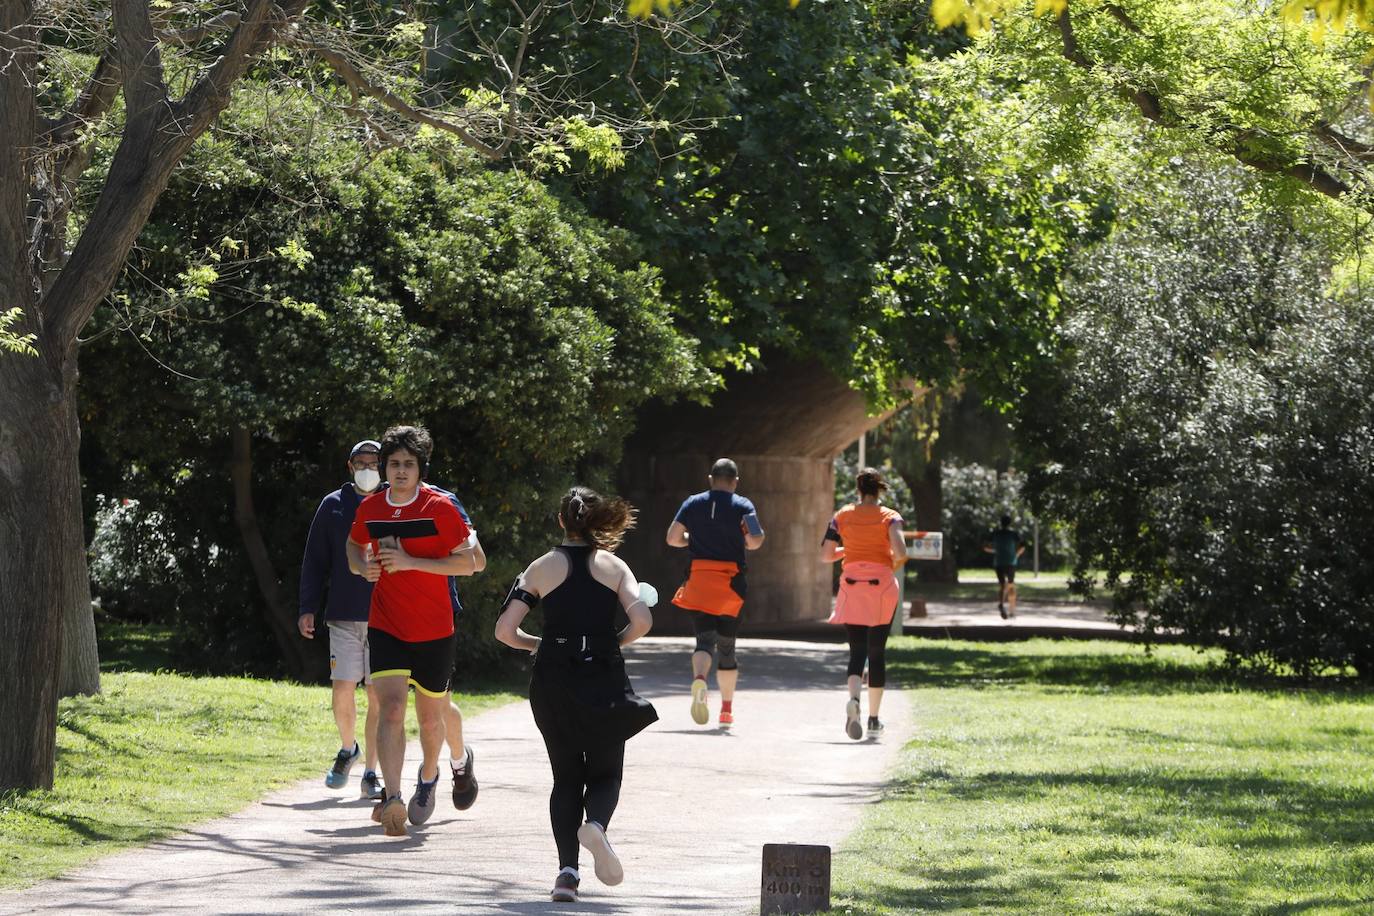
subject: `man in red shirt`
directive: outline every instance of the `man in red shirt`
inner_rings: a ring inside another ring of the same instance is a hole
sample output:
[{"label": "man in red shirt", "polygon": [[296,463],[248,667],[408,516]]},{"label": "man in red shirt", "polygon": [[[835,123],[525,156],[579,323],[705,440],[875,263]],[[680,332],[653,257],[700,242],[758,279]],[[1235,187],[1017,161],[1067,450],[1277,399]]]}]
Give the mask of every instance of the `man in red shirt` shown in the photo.
[{"label": "man in red shirt", "polygon": [[[406,835],[406,821],[420,825],[434,812],[439,755],[446,736],[444,717],[449,703],[449,680],[454,666],[453,613],[447,577],[474,573],[475,561],[472,551],[464,550],[471,530],[447,495],[423,483],[434,444],[424,427],[402,426],[390,428],[382,438],[379,460],[390,487],[360,503],[346,547],[350,570],[374,583],[369,614],[368,639],[373,682],[380,709],[378,748],[386,795],[376,812],[388,836]],[[406,806],[399,789],[405,753],[405,711],[408,687],[413,686],[423,757],[415,794]]]}]

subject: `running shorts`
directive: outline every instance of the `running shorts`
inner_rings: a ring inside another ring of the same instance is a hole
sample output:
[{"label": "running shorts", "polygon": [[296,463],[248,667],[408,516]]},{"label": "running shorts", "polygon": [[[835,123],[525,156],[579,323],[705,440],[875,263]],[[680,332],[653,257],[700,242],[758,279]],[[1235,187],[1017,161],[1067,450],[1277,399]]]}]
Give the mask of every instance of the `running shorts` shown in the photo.
[{"label": "running shorts", "polygon": [[335,681],[370,683],[368,628],[366,621],[341,620],[328,622],[330,657],[330,678]]},{"label": "running shorts", "polygon": [[403,675],[416,690],[430,696],[442,696],[448,691],[455,662],[455,641],[452,635],[438,639],[418,642],[403,641],[387,631],[369,627],[368,634],[372,680]]}]

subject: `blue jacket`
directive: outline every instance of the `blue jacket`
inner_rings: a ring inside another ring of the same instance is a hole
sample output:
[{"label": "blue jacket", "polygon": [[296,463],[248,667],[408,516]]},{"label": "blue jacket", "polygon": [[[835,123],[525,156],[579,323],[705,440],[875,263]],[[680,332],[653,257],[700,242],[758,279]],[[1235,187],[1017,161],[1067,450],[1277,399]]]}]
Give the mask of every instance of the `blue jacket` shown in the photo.
[{"label": "blue jacket", "polygon": [[[299,615],[314,614],[319,617],[326,589],[328,593],[325,619],[336,620],[368,621],[373,584],[349,571],[345,547],[361,499],[351,483],[345,483],[340,489],[327,495],[317,509],[309,530],[301,571],[299,593]],[[449,577],[450,595],[455,617],[462,609],[456,577]],[[434,487],[449,497],[470,528],[472,523],[464,507],[453,493]]]}]

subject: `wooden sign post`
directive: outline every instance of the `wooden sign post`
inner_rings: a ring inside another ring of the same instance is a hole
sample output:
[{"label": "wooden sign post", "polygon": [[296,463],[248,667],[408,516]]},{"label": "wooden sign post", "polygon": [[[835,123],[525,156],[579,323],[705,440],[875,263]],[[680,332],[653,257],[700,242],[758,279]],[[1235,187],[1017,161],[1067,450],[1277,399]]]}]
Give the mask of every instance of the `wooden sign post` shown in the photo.
[{"label": "wooden sign post", "polygon": [[830,911],[831,849],[827,846],[787,844],[765,844],[763,852],[760,914],[805,914]]}]

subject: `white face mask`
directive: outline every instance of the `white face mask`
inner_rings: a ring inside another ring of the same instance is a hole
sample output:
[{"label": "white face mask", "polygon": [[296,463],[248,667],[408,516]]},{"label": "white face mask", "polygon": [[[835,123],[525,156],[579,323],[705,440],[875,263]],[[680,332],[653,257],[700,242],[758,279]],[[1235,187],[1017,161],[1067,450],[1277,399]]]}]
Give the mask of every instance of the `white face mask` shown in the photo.
[{"label": "white face mask", "polygon": [[363,492],[370,492],[374,490],[379,486],[380,480],[380,474],[376,469],[370,468],[359,468],[354,473],[354,481],[356,488]]}]

